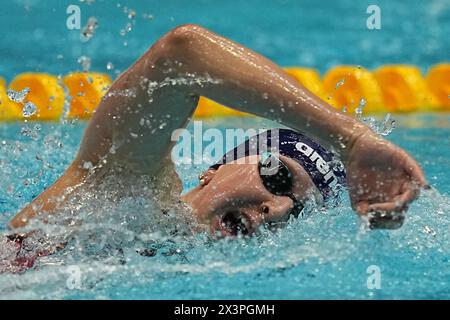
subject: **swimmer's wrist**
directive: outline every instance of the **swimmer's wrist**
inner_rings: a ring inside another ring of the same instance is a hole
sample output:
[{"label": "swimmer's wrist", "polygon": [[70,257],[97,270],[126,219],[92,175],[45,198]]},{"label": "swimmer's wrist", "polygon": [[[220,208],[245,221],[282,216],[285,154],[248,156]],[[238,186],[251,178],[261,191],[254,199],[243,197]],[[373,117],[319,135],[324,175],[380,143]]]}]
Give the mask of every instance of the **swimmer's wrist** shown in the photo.
[{"label": "swimmer's wrist", "polygon": [[340,151],[341,159],[345,165],[347,164],[354,148],[357,145],[363,140],[370,139],[373,135],[374,139],[376,136],[371,128],[359,122],[357,122],[353,127],[351,131],[349,132],[347,140],[345,144],[340,143]]}]

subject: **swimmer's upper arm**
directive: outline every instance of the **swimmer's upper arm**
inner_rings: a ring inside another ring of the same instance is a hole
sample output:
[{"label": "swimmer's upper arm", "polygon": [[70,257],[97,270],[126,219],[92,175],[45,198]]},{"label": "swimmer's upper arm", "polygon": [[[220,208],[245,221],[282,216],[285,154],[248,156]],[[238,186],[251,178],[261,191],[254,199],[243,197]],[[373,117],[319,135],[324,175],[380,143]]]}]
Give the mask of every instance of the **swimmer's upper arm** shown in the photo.
[{"label": "swimmer's upper arm", "polygon": [[168,85],[167,75],[163,66],[170,55],[167,51],[172,51],[170,36],[166,36],[160,40],[140,59],[115,81],[103,99],[92,118],[85,132],[78,155],[82,162],[89,162],[95,166],[102,160],[106,166],[124,166],[136,173],[155,176],[170,160],[170,151],[173,146],[172,135],[175,130],[185,127],[197,106],[199,96],[192,93],[191,88],[186,85]]}]

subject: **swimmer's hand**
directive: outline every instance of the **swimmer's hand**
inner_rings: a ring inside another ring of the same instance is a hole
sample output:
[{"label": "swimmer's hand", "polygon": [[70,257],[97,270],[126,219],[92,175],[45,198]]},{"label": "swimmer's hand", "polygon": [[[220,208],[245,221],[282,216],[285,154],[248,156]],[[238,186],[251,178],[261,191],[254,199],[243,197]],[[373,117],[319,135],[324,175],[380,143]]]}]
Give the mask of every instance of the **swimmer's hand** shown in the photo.
[{"label": "swimmer's hand", "polygon": [[408,206],[419,194],[420,188],[427,185],[423,172],[414,159],[402,149],[383,139],[368,129],[362,134],[355,138],[354,142],[350,144],[348,151],[346,165],[350,197],[353,209],[360,215],[368,218],[371,228],[382,228],[393,229],[398,228],[402,225],[404,218],[403,213],[407,211]]}]

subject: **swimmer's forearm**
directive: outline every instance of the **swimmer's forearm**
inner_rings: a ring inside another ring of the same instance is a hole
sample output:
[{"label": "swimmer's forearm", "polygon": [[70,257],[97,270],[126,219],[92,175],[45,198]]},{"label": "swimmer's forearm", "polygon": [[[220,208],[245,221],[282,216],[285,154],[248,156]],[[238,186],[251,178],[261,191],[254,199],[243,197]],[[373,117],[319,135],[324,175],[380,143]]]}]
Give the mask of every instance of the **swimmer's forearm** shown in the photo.
[{"label": "swimmer's forearm", "polygon": [[[47,214],[53,214],[60,205],[66,201],[68,196],[84,181],[87,171],[80,169],[76,159],[66,171],[64,175],[60,178],[50,187],[19,212],[9,223],[9,228],[14,229],[24,227],[30,219]],[[44,215],[44,222],[46,222],[46,218]]]}]

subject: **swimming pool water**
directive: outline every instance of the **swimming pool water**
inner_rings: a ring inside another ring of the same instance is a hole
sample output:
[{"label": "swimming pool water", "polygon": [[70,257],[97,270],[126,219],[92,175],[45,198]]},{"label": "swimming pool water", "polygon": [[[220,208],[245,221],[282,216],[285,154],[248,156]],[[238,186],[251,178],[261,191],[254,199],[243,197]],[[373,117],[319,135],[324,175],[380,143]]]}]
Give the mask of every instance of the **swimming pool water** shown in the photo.
[{"label": "swimming pool water", "polygon": [[[405,225],[401,229],[393,231],[366,231],[346,202],[337,208],[326,212],[315,212],[310,217],[291,222],[289,226],[276,234],[264,233],[259,238],[212,241],[201,235],[189,234],[169,240],[155,233],[148,233],[158,248],[156,256],[144,257],[136,253],[136,245],[124,239],[124,234],[135,231],[131,225],[136,221],[146,223],[144,217],[152,215],[152,210],[145,206],[145,201],[126,199],[117,204],[115,216],[110,215],[111,208],[106,205],[104,210],[97,208],[96,214],[107,218],[96,220],[95,230],[83,231],[90,245],[98,235],[112,228],[116,243],[123,243],[124,255],[118,260],[110,251],[107,258],[86,254],[80,255],[79,248],[41,260],[36,269],[21,275],[0,275],[0,298],[51,298],[168,299],[224,299],[241,298],[245,299],[392,298],[450,298],[450,266],[450,186],[450,115],[417,115],[413,116],[395,116],[400,125],[388,138],[408,150],[421,163],[434,190],[425,192],[410,208]],[[2,170],[0,182],[0,227],[4,228],[7,221],[14,213],[53,182],[66,168],[77,149],[84,123],[60,124],[29,123],[25,125],[11,124],[1,126],[0,159]],[[233,118],[203,123],[205,128],[212,127],[226,128],[267,127],[275,124],[266,121],[249,118]],[[381,272],[381,289],[369,290],[367,286],[367,267],[377,265]],[[200,168],[178,168],[185,187],[195,185]],[[80,289],[71,289],[70,281],[74,266],[81,273]]]},{"label": "swimming pool water", "polygon": [[[119,203],[104,203],[87,194],[86,205],[79,214],[89,222],[74,236],[66,250],[40,261],[37,268],[20,275],[0,274],[0,299],[11,298],[208,299],[313,299],[352,298],[375,299],[450,298],[450,137],[450,114],[396,116],[400,126],[387,137],[410,152],[423,167],[433,190],[425,192],[410,208],[405,225],[396,231],[366,231],[346,202],[329,212],[317,212],[306,219],[296,220],[277,234],[264,233],[260,238],[212,241],[202,234],[184,234],[170,239],[170,226],[177,221],[177,217],[161,218],[152,210],[152,205],[146,197],[121,199]],[[283,66],[303,66],[317,68],[321,73],[338,64],[352,64],[370,68],[392,63],[416,64],[425,72],[432,64],[448,61],[450,24],[450,2],[445,0],[376,1],[382,11],[382,30],[366,29],[367,7],[373,1],[331,0],[216,1],[202,0],[185,1],[169,0],[165,1],[109,0],[88,1],[50,0],[6,0],[0,13],[0,28],[3,32],[0,43],[0,75],[9,81],[22,72],[46,72],[63,75],[82,68],[78,61],[82,55],[91,58],[91,70],[109,73],[113,78],[123,71],[159,37],[181,23],[197,23],[235,40],[263,54]],[[6,233],[6,223],[15,213],[57,179],[72,160],[86,123],[63,121],[60,123],[42,123],[0,124],[0,233]],[[80,42],[80,31],[66,29],[66,7],[74,2],[81,6],[82,26],[94,15],[100,24],[93,38],[87,43]],[[272,126],[270,122],[249,118],[229,118],[203,124],[221,129]],[[186,188],[193,186],[202,167],[188,168],[179,166],[178,170]],[[368,266],[378,266],[381,272],[381,289],[371,290],[367,288]],[[157,251],[154,257],[144,257],[136,253],[144,244]],[[124,7],[136,10],[136,17],[130,21]],[[78,273],[80,289],[75,289],[72,281]],[[129,22],[132,31],[120,35]],[[118,245],[123,246],[123,253],[117,250]],[[59,233],[72,232],[63,228]]]},{"label": "swimming pool water", "polygon": [[[175,26],[185,23],[197,23],[245,45],[266,56],[282,66],[301,66],[317,68],[322,73],[338,64],[360,65],[370,69],[385,64],[415,64],[425,72],[431,65],[449,60],[450,44],[447,37],[450,32],[450,2],[446,0],[418,0],[402,1],[380,0],[374,1],[332,0],[254,0],[238,1],[216,0],[192,0],[187,4],[181,0],[167,0],[162,4],[155,0],[97,0],[89,5],[88,1],[54,0],[4,0],[5,11],[0,12],[0,29],[4,31],[0,43],[0,55],[4,61],[0,64],[0,75],[10,81],[18,73],[30,71],[62,74],[81,69],[78,59],[82,56],[91,58],[91,70],[107,73],[114,77],[134,62],[156,40]],[[66,9],[71,4],[78,4],[81,10],[81,25],[85,25],[91,16],[97,17],[98,25],[94,37],[88,42],[80,42],[80,30],[68,30],[66,26]],[[381,10],[381,30],[370,30],[366,28],[367,6],[377,4]],[[124,8],[133,9],[136,13],[135,19],[129,20]],[[131,31],[122,36],[121,32],[130,22],[132,26]],[[153,19],[143,18],[144,14],[153,15]],[[110,61],[115,69],[106,68]]]}]

